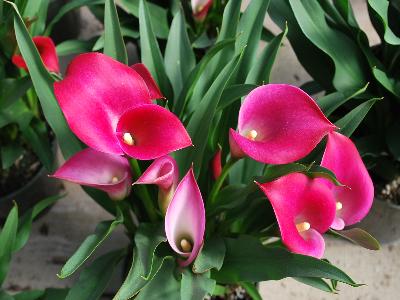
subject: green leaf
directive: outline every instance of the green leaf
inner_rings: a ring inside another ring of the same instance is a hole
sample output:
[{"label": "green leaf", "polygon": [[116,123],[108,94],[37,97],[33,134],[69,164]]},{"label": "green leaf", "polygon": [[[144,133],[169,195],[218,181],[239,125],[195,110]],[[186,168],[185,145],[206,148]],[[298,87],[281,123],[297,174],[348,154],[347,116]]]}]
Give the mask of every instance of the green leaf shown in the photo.
[{"label": "green leaf", "polygon": [[122,63],[127,64],[128,60],[126,49],[121,31],[120,25],[114,0],[105,0],[104,23],[104,41],[105,39],[104,48],[104,54],[114,58]]},{"label": "green leaf", "polygon": [[196,63],[195,55],[191,46],[186,29],[186,24],[183,11],[181,8],[173,19],[170,30],[165,51],[164,64],[165,62],[165,69],[173,88],[174,94],[177,97],[180,93],[185,82],[194,68]]},{"label": "green leaf", "polygon": [[218,237],[213,237],[207,240],[206,240],[202,249],[194,262],[192,269],[194,273],[204,273],[214,268],[217,270],[221,269],[224,259],[226,250],[224,240]]},{"label": "green leaf", "polygon": [[115,250],[117,251],[110,252],[97,258],[90,266],[86,268],[82,271],[78,280],[70,289],[66,298],[66,300],[95,300],[99,299],[109,283],[118,264],[123,256],[125,250]]},{"label": "green leaf", "polygon": [[32,85],[31,80],[29,76],[27,76],[20,78],[8,78],[1,80],[0,107],[0,111],[8,107],[22,97],[28,90]]},{"label": "green leaf", "polygon": [[103,4],[105,0],[70,0],[65,3],[59,10],[47,26],[45,35],[50,35],[54,25],[67,13],[73,10],[82,6],[88,6],[92,5]]},{"label": "green leaf", "polygon": [[12,144],[6,145],[2,145],[0,151],[1,149],[1,161],[2,167],[3,169],[7,169],[12,166],[17,159],[21,156],[24,150],[20,145],[14,143]]},{"label": "green leaf", "polygon": [[218,110],[220,110],[224,109],[229,106],[236,101],[247,95],[254,89],[258,86],[257,85],[251,84],[236,84],[238,85],[233,85],[228,87],[224,90],[220,100],[218,104]]},{"label": "green leaf", "polygon": [[148,284],[160,269],[163,263],[164,259],[157,256],[155,252],[159,245],[166,241],[166,238],[163,231],[163,228],[155,224],[146,224],[142,223],[139,227],[135,236],[135,242],[137,247],[134,251],[133,261],[128,274],[119,290],[113,299],[116,300],[124,300],[132,298],[134,296]]},{"label": "green leaf", "polygon": [[310,277],[295,277],[294,279],[299,282],[305,284],[323,291],[331,293],[335,293],[332,287],[324,280],[320,278]]},{"label": "green leaf", "polygon": [[390,92],[395,96],[400,99],[400,81],[388,77],[388,75],[377,67],[372,68],[373,74],[376,79],[384,88]]},{"label": "green leaf", "polygon": [[298,163],[289,163],[291,164],[279,165],[267,165],[263,176],[262,179],[261,183],[269,182],[274,180],[282,176],[284,176],[291,173],[299,172],[303,172],[307,171],[307,167],[305,165]]},{"label": "green leaf", "polygon": [[44,115],[49,124],[56,136],[61,149],[66,159],[81,149],[79,142],[69,129],[53,93],[53,79],[44,66],[37,50],[26,28],[24,23],[19,14],[16,6],[8,1],[12,5],[15,11],[14,22],[14,27],[17,41],[22,55],[28,67],[29,71],[34,87],[39,98]]},{"label": "green leaf", "polygon": [[[135,30],[134,30],[121,26],[121,32],[123,37],[129,37],[135,39],[137,39],[139,36],[139,32]],[[91,50],[92,51],[98,51],[104,48],[104,32],[97,40],[93,46]]]},{"label": "green leaf", "polygon": [[276,247],[264,247],[257,238],[246,236],[242,236],[236,239],[225,239],[227,250],[223,266],[220,271],[213,271],[212,277],[221,283],[236,283],[241,281],[250,282],[257,282],[267,280],[279,280],[288,277],[307,277],[333,279],[354,286],[358,286],[348,275],[336,267],[322,260],[311,257],[292,253],[282,248]]},{"label": "green leaf", "polygon": [[140,0],[139,11],[140,42],[141,54],[141,60],[147,67],[167,99],[171,98],[172,93],[171,88],[166,72],[160,49],[157,42],[150,19],[148,3],[144,0]]},{"label": "green leaf", "polygon": [[172,299],[180,299],[180,283],[176,279],[174,275],[175,263],[174,258],[166,258],[161,268],[153,279],[146,285],[135,299],[136,300],[149,300]]},{"label": "green leaf", "polygon": [[352,228],[352,229],[336,231],[331,229],[330,232],[337,236],[339,236],[353,243],[370,250],[380,250],[380,245],[378,241],[372,236],[367,232],[362,229],[358,228]]},{"label": "green leaf", "polygon": [[[169,27],[168,18],[167,14],[168,14],[167,10],[160,6],[150,2],[147,4],[149,8],[149,17],[151,25],[154,30],[154,34],[159,38],[165,39],[168,37]],[[140,0],[120,0],[116,3],[126,12],[138,18],[139,18],[139,4]]]},{"label": "green leaf", "polygon": [[391,153],[396,160],[400,161],[400,141],[399,137],[400,127],[400,122],[397,122],[389,127],[386,134],[386,141],[389,149]]},{"label": "green leaf", "polygon": [[12,123],[17,123],[20,129],[23,130],[28,127],[31,121],[34,116],[31,110],[27,106],[24,101],[17,101],[6,108],[0,111],[0,128]]},{"label": "green leaf", "polygon": [[73,274],[94,252],[99,246],[110,234],[118,225],[123,223],[123,218],[122,214],[120,210],[118,210],[118,214],[116,219],[112,221],[104,221],[98,224],[96,228],[95,233],[87,237],[73,255],[69,259],[65,264],[57,276],[62,279],[67,277]]},{"label": "green leaf", "polygon": [[4,291],[2,290],[0,290],[0,300],[14,300],[14,297],[13,297]]},{"label": "green leaf", "polygon": [[[237,83],[244,82],[249,72],[254,64],[258,63],[256,60],[256,56],[260,41],[263,24],[268,6],[270,1],[268,0],[255,0],[251,1],[241,17],[238,27],[238,37],[235,46],[235,53],[238,54],[244,50],[243,57],[238,73]],[[256,83],[254,82],[245,82],[248,83]]]},{"label": "green leaf", "polygon": [[0,286],[2,285],[7,275],[9,266],[12,256],[13,249],[16,238],[16,236],[18,225],[18,208],[16,203],[9,213],[3,227],[2,228],[0,234]]},{"label": "green leaf", "polygon": [[354,90],[344,91],[338,91],[324,96],[316,100],[319,106],[326,116],[328,116],[341,106],[357,96],[365,92],[369,84],[368,82],[363,88]]},{"label": "green leaf", "polygon": [[37,122],[31,122],[31,126],[29,126],[22,130],[22,135],[27,142],[32,148],[34,152],[48,172],[53,172],[53,164],[54,156],[51,144],[50,143],[47,128],[44,122],[39,121]]},{"label": "green leaf", "polygon": [[[39,300],[45,293],[45,291],[41,290],[31,290],[29,291],[24,291],[17,294],[13,296],[15,300]],[[1,296],[0,298],[1,300]]]},{"label": "green leaf", "polygon": [[188,169],[192,163],[195,165],[195,170],[196,178],[199,174],[203,161],[203,157],[207,142],[207,138],[210,130],[211,124],[224,88],[228,83],[232,75],[235,74],[242,57],[242,55],[237,55],[232,60],[222,71],[211,86],[194,112],[187,126],[187,130],[192,140],[194,147],[178,152],[176,157],[180,168],[182,171]]},{"label": "green leaf", "polygon": [[66,297],[69,291],[69,289],[63,288],[49,288],[45,290],[45,296],[41,299],[39,300],[64,300]]},{"label": "green leaf", "polygon": [[251,298],[251,299],[256,300],[262,300],[262,298],[257,288],[254,284],[247,282],[241,282],[240,285],[244,288]]},{"label": "green leaf", "polygon": [[313,165],[310,169],[305,172],[304,173],[312,178],[325,178],[329,180],[334,184],[338,186],[345,186],[339,182],[335,174],[330,170],[324,167],[317,165]]},{"label": "green leaf", "polygon": [[363,66],[362,55],[353,41],[343,33],[330,27],[325,19],[325,15],[323,10],[317,1],[309,1],[289,0],[294,15],[303,32],[312,43],[327,54],[333,61],[335,65],[335,72],[333,80],[334,86],[339,90],[345,90],[361,88],[367,83],[364,75]]},{"label": "green leaf", "polygon": [[261,84],[269,83],[271,71],[277,55],[278,51],[281,47],[282,41],[285,38],[288,31],[288,27],[286,26],[284,31],[280,34],[272,39],[272,40],[263,50],[257,59],[257,62],[254,64],[246,78],[246,83]]},{"label": "green leaf", "polygon": [[94,40],[89,40],[85,41],[79,40],[67,40],[61,43],[56,46],[57,55],[60,56],[65,56],[73,54],[77,54],[86,52],[90,52],[94,44]]},{"label": "green leaf", "polygon": [[215,280],[209,278],[210,275],[209,272],[201,274],[193,274],[189,269],[185,269],[182,274],[182,278],[180,288],[180,292],[181,300],[203,300],[206,295],[212,294],[216,284]]},{"label": "green leaf", "polygon": [[336,126],[340,128],[340,133],[349,137],[355,131],[366,115],[371,108],[377,101],[381,100],[381,98],[373,98],[361,104],[352,110],[347,114],[335,123]]},{"label": "green leaf", "polygon": [[388,44],[395,45],[400,45],[400,38],[396,36],[390,28],[389,26],[388,13],[389,1],[385,0],[368,0],[369,5],[378,15],[383,27],[384,27],[384,39]]},{"label": "green leaf", "polygon": [[27,211],[21,218],[19,222],[18,231],[16,236],[16,240],[13,248],[13,252],[18,251],[24,247],[28,240],[31,230],[32,222],[40,213],[60,199],[66,195],[55,195],[57,196],[52,196],[44,199],[39,202],[32,208]]},{"label": "green leaf", "polygon": [[43,31],[44,32],[50,0],[28,0],[25,8],[23,12],[23,17],[34,21],[30,27],[30,31],[33,36],[42,35]]}]

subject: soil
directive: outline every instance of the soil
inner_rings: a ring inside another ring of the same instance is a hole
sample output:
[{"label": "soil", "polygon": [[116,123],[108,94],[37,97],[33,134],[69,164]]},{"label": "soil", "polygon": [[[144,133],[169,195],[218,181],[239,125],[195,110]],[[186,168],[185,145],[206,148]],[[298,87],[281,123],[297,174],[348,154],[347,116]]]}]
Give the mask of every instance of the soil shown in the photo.
[{"label": "soil", "polygon": [[208,299],[215,300],[252,300],[252,298],[248,295],[246,291],[243,287],[239,286],[235,285],[237,286],[232,286],[229,288],[229,292],[222,297],[223,296],[214,296]]},{"label": "soil", "polygon": [[42,166],[35,154],[32,152],[25,149],[23,153],[11,167],[5,170],[0,167],[0,197],[10,194],[24,186],[38,173]]}]

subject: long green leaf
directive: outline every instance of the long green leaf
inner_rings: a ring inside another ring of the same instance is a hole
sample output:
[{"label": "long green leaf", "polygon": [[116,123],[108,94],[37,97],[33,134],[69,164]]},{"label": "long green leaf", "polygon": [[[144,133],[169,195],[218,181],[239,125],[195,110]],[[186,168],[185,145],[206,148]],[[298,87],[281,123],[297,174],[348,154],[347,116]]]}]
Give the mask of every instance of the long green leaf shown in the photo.
[{"label": "long green leaf", "polygon": [[358,228],[350,228],[352,229],[336,231],[337,230],[330,230],[330,232],[337,236],[339,236],[353,243],[370,250],[378,250],[380,249],[380,245],[378,241],[371,235],[367,232],[362,229]]},{"label": "long green leaf", "polygon": [[170,30],[165,51],[165,55],[164,59],[166,72],[171,82],[175,97],[179,96],[185,82],[195,66],[196,62],[195,56],[192,48],[189,39],[186,29],[186,23],[182,9],[180,9],[173,19]]},{"label": "long green leaf", "polygon": [[[289,0],[291,6],[295,16],[302,30],[309,40],[316,46],[326,53],[333,61],[335,65],[335,73],[333,81],[334,86],[339,90],[344,90],[362,88],[367,83],[364,74],[362,56],[358,49],[351,39],[341,32],[336,30],[329,26],[325,18],[325,13],[317,1]],[[346,52],[346,56],[341,54]]]},{"label": "long green leaf", "polygon": [[15,242],[18,225],[18,209],[17,205],[14,205],[7,217],[3,227],[0,233],[0,286],[2,285],[8,273],[8,269],[12,256],[13,249]]},{"label": "long green leaf", "polygon": [[398,99],[400,99],[400,81],[393,78],[391,78],[383,71],[377,67],[373,67],[372,71],[375,78],[384,88],[394,95]]},{"label": "long green leaf", "polygon": [[126,49],[121,31],[120,25],[114,0],[105,0],[104,23],[104,54],[114,58],[122,63],[127,64],[128,60]]},{"label": "long green leaf", "polygon": [[3,79],[0,84],[1,85],[0,102],[0,111],[8,107],[23,96],[28,90],[32,85],[31,80],[29,76],[26,76],[21,78],[15,79],[17,78],[11,78]]},{"label": "long green leaf", "polygon": [[109,283],[115,270],[123,255],[125,251],[117,250],[116,251],[110,252],[98,258],[88,267],[83,270],[77,282],[71,287],[65,300],[95,300],[99,299]]},{"label": "long green leaf", "polygon": [[395,35],[391,29],[389,25],[388,15],[389,1],[385,0],[368,0],[368,3],[371,8],[377,13],[384,29],[384,39],[388,44],[395,45],[400,45],[400,38]]},{"label": "long green leaf", "polygon": [[170,83],[167,76],[164,64],[159,46],[155,35],[153,29],[150,19],[150,15],[148,5],[146,0],[140,0],[139,11],[140,40],[141,56],[141,60],[147,67],[160,87],[163,94],[168,98],[172,98],[172,92]]},{"label": "long green leaf", "polygon": [[46,22],[48,9],[50,2],[50,0],[27,0],[27,3],[25,8],[23,12],[23,17],[31,20],[35,20],[32,24],[30,28],[30,31],[33,36],[41,35],[44,31]]},{"label": "long green leaf", "polygon": [[65,264],[58,275],[59,278],[65,278],[73,274],[94,252],[101,244],[111,233],[118,225],[123,223],[123,216],[120,210],[116,219],[112,221],[104,221],[98,224],[96,228],[95,233],[87,237],[84,241],[76,251]]},{"label": "long green leaf", "polygon": [[254,89],[258,86],[257,85],[251,84],[237,84],[226,88],[221,96],[221,98],[218,104],[218,109],[220,110],[224,109],[242,97],[246,96],[248,94]]},{"label": "long green leaf", "polygon": [[299,282],[313,287],[326,292],[333,293],[334,293],[334,291],[332,287],[324,280],[320,278],[306,277],[295,277],[294,279]]},{"label": "long green leaf", "polygon": [[92,48],[94,44],[94,40],[93,39],[85,41],[81,40],[67,40],[61,43],[56,46],[57,55],[60,56],[65,56],[73,54],[77,54],[91,51]]},{"label": "long green leaf", "polygon": [[61,149],[66,159],[81,149],[79,142],[69,129],[62,113],[55,98],[53,91],[53,79],[44,66],[37,50],[18,11],[17,7],[9,1],[15,10],[14,23],[14,27],[17,41],[22,55],[28,67],[31,78],[35,89],[38,96],[46,119],[57,137]]},{"label": "long green leaf", "polygon": [[335,123],[336,126],[340,128],[340,132],[345,135],[347,136],[351,136],[352,134],[357,128],[365,117],[371,108],[377,101],[381,100],[381,98],[373,98],[361,104],[355,108]]}]

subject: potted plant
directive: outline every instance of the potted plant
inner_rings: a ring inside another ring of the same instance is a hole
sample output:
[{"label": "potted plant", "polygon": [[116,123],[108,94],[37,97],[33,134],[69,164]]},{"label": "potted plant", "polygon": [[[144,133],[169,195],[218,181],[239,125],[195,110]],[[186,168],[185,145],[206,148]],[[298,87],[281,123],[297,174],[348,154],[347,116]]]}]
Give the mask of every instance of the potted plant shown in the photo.
[{"label": "potted plant", "polygon": [[[400,231],[397,226],[400,215],[398,201],[400,193],[398,182],[400,171],[400,143],[400,124],[397,117],[400,111],[399,66],[400,41],[399,22],[400,8],[395,1],[379,0],[368,0],[368,9],[370,20],[380,38],[380,44],[370,46],[366,35],[358,25],[350,1],[316,1],[308,3],[304,1],[272,1],[271,2],[271,17],[282,28],[288,24],[289,28],[288,38],[299,60],[313,78],[313,82],[308,83],[305,88],[309,87],[317,91],[325,91],[326,95],[317,100],[323,111],[334,120],[338,120],[351,111],[357,111],[367,117],[358,119],[359,128],[355,131],[356,126],[346,134],[352,135],[363,158],[372,173],[376,187],[376,199],[373,210],[362,226],[366,228],[384,242],[400,238]],[[341,50],[347,55],[340,55]]]},{"label": "potted plant", "polygon": [[[344,134],[361,115],[353,113],[340,128],[329,121],[311,97],[299,88],[284,84],[267,84],[272,64],[286,30],[276,37],[261,53],[257,52],[268,3],[262,0],[253,0],[240,17],[240,1],[229,1],[225,9],[220,33],[216,41],[200,60],[196,60],[186,29],[183,11],[177,11],[171,24],[165,50],[162,55],[152,27],[148,3],[143,0],[139,3],[139,19],[141,62],[127,67],[127,56],[114,0],[106,0],[104,8],[104,53],[92,52],[82,54],[73,59],[63,78],[53,78],[44,68],[33,43],[16,7],[14,16],[16,36],[37,94],[58,118],[46,117],[60,142],[60,146],[67,160],[52,176],[88,187],[87,192],[114,216],[112,220],[100,222],[94,233],[86,238],[58,274],[61,279],[70,276],[80,268],[84,268],[77,282],[66,293],[65,299],[99,299],[120,261],[127,261],[128,269],[113,299],[203,299],[210,296],[223,298],[239,285],[254,299],[261,299],[255,283],[291,277],[328,292],[336,292],[338,282],[358,286],[345,272],[323,259],[325,246],[323,234],[329,231],[357,242],[370,249],[379,248],[375,240],[362,230],[350,231],[342,230],[344,226],[357,223],[367,214],[372,204],[374,186],[354,143]],[[89,265],[84,265],[106,238],[122,224],[130,242],[116,250],[98,257]],[[327,138],[323,159],[317,164],[309,153]]]}]

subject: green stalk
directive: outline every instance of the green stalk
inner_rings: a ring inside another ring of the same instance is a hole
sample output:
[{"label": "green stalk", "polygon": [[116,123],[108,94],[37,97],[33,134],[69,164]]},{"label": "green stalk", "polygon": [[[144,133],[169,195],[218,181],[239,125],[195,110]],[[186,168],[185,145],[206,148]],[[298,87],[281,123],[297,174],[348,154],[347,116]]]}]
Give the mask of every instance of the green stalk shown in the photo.
[{"label": "green stalk", "polygon": [[[136,188],[137,192],[143,202],[144,206],[144,207],[151,222],[153,222],[157,221],[158,217],[156,211],[156,207],[155,207],[147,188],[145,185],[137,185]],[[133,172],[136,179],[140,177],[142,173],[140,169],[140,167],[136,159],[130,159],[130,164]]]},{"label": "green stalk", "polygon": [[126,201],[128,200],[117,201],[116,203],[120,208],[124,217],[124,224],[130,236],[132,236],[135,234],[136,230],[136,226],[133,221],[132,217],[130,214],[130,207],[128,202]]},{"label": "green stalk", "polygon": [[230,158],[223,168],[221,174],[218,178],[214,184],[209,196],[209,202],[210,204],[214,204],[218,195],[219,192],[231,168],[235,163],[238,160],[236,159]]}]

